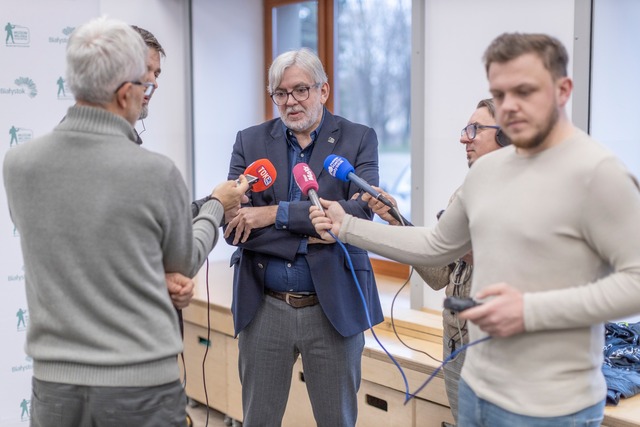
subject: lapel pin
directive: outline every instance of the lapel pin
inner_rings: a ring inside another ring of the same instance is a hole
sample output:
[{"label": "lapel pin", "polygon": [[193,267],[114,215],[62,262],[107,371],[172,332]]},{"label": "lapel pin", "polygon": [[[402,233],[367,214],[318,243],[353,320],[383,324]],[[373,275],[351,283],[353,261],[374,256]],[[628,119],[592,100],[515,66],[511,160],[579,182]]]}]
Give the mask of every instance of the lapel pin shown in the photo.
[{"label": "lapel pin", "polygon": [[336,140],[332,137],[329,137],[328,140],[329,143],[333,144],[335,141]]}]

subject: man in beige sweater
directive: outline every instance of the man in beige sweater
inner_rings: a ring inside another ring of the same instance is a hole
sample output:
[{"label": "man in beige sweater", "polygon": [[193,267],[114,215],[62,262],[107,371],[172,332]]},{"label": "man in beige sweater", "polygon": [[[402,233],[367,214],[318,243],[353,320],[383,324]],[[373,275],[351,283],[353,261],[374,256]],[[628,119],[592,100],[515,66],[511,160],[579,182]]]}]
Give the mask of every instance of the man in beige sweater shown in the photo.
[{"label": "man in beige sweater", "polygon": [[[462,129],[459,142],[464,145],[468,166],[472,166],[479,157],[511,144],[509,140],[496,123],[495,116],[495,106],[492,99],[483,99],[477,105],[466,126]],[[469,297],[471,288],[473,265],[473,254],[469,252],[451,264],[441,267],[415,267],[415,270],[432,289],[439,290],[445,288],[446,297]],[[453,353],[469,342],[467,321],[459,319],[457,312],[449,309],[443,309],[443,360],[448,360]],[[447,395],[452,414],[456,423],[458,410],[458,385],[465,356],[465,352],[460,352],[443,366],[443,370]],[[363,200],[367,201],[373,212],[392,225],[401,225],[389,212],[390,208],[366,192],[361,195]],[[390,195],[378,187],[373,187],[395,205],[395,199]],[[451,197],[449,203],[456,197],[457,191]],[[443,427],[451,424],[443,423]]]},{"label": "man in beige sweater", "polygon": [[458,195],[433,229],[394,227],[359,220],[345,214],[337,203],[323,201],[327,215],[312,208],[311,216],[318,232],[327,239],[329,229],[343,241],[408,264],[430,266],[444,265],[469,251],[473,241],[474,269],[471,296],[484,303],[459,315],[472,322],[469,328],[471,342],[491,335],[490,340],[468,349],[459,392],[459,424],[465,426],[598,426],[603,418],[606,384],[601,371],[604,321],[637,313],[640,296],[640,194],[636,180],[611,152],[572,125],[565,111],[573,86],[566,72],[568,55],[559,40],[542,34],[502,34],[491,43],[484,56],[490,89],[496,103],[498,123],[513,142],[511,146],[484,156],[471,168]]}]

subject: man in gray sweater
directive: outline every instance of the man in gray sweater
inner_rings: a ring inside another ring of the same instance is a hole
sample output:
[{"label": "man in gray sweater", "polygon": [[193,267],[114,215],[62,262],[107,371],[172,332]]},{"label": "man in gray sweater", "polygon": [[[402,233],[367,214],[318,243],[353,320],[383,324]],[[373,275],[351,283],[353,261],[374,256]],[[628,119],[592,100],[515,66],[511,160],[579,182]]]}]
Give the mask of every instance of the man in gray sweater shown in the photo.
[{"label": "man in gray sweater", "polygon": [[65,120],[49,134],[10,150],[5,157],[3,174],[11,217],[20,233],[26,273],[26,291],[30,317],[26,351],[33,359],[32,426],[52,425],[81,426],[105,423],[122,426],[184,425],[186,397],[180,383],[177,357],[182,348],[176,312],[168,295],[163,272],[177,272],[192,278],[217,242],[219,226],[226,210],[238,209],[248,185],[245,178],[220,184],[192,222],[189,196],[184,180],[171,160],[136,146],[133,125],[140,115],[143,98],[153,83],[143,81],[147,49],[141,37],[126,23],[100,18],[75,29],[67,45],[67,78],[77,102],[68,112]]}]

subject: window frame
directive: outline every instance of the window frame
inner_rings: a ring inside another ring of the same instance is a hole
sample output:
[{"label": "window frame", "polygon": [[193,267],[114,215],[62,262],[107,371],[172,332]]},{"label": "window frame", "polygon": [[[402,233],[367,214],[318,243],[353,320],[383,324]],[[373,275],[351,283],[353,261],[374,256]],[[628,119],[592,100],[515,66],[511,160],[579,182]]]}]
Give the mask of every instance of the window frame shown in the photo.
[{"label": "window frame", "polygon": [[[334,58],[336,53],[334,48],[335,34],[335,9],[334,0],[316,0],[318,7],[318,55],[327,73],[330,87],[334,89],[335,62]],[[268,70],[274,59],[273,54],[273,21],[273,8],[305,2],[305,0],[264,0],[264,48],[265,70]],[[409,266],[386,259],[373,257],[371,261],[375,272],[381,274],[406,279],[409,272]],[[273,103],[269,94],[265,92],[264,98],[265,108],[265,119],[269,120],[275,117],[273,113]],[[325,106],[329,111],[333,111],[334,103],[333,90],[331,90]],[[411,156],[414,156],[414,140],[412,131],[411,144]],[[268,76],[265,74],[264,87],[268,86]],[[416,7],[416,2],[422,0],[412,0],[412,7]],[[412,105],[411,119],[413,118],[415,105]],[[412,28],[412,39],[415,39],[415,35]],[[412,77],[412,85],[416,83]],[[412,68],[412,76],[415,74]],[[417,102],[412,99],[412,103]]]},{"label": "window frame", "polygon": [[[318,26],[317,30],[318,38],[318,56],[323,64],[328,75],[330,88],[333,88],[334,64],[334,0],[315,0],[318,6]],[[272,46],[273,40],[273,25],[272,21],[273,9],[277,7],[307,2],[309,0],[264,0],[264,47],[265,69],[268,70],[274,59]],[[273,103],[268,93],[265,92],[264,98],[265,112],[265,119],[269,120],[275,117],[273,113]],[[330,90],[329,96],[325,105],[329,111],[333,111],[333,91]],[[268,84],[268,77],[265,72],[264,87],[266,88]]]}]

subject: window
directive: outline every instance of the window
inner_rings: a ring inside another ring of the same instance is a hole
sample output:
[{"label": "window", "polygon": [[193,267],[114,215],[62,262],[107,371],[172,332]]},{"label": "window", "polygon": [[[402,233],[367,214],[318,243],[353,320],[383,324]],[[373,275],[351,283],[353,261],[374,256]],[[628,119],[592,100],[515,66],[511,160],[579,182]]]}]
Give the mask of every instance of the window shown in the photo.
[{"label": "window", "polygon": [[[411,18],[411,0],[327,0],[309,1],[265,0],[265,58],[267,68],[277,55],[288,50],[303,47],[309,47],[317,52],[329,76],[331,95],[326,105],[329,110],[348,119],[374,128],[378,136],[379,146],[380,185],[395,197],[404,217],[411,218],[410,122]],[[265,93],[267,118],[274,117],[278,113]]]},{"label": "window", "polygon": [[411,211],[410,122],[411,18],[411,0],[336,0],[334,69],[335,77],[333,88],[335,113],[356,122],[363,123],[375,129],[379,142],[380,186],[393,195],[403,216],[409,219]]}]

